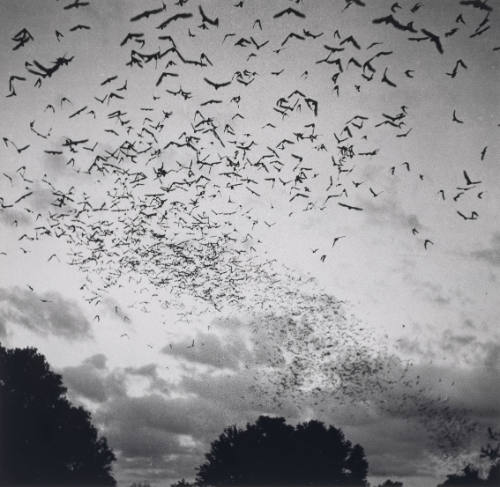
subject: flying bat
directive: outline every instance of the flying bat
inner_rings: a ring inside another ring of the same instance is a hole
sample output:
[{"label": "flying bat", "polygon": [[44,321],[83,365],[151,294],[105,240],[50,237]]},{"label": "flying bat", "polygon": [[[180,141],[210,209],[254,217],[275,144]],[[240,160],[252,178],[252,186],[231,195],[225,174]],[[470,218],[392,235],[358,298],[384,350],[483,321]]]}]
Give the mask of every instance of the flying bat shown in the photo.
[{"label": "flying bat", "polygon": [[143,18],[147,18],[152,15],[158,14],[165,10],[166,6],[163,2],[162,7],[161,7],[154,9],[143,11],[142,13],[138,14],[130,19],[131,23],[139,20]]},{"label": "flying bat", "polygon": [[399,22],[392,14],[385,17],[381,17],[373,20],[372,23],[377,24],[384,24],[391,25],[397,29],[403,31],[407,31],[415,33],[418,31],[413,27],[413,22],[409,22],[409,23],[405,25]]},{"label": "flying bat", "polygon": [[292,14],[300,18],[304,18],[307,16],[301,12],[291,7],[289,7],[277,13],[272,17],[275,18],[279,18],[286,14],[287,15],[292,15]]},{"label": "flying bat", "polygon": [[217,90],[217,89],[225,87],[231,84],[232,81],[231,80],[226,82],[218,83],[212,81],[205,77],[203,79],[204,81],[215,89]]}]

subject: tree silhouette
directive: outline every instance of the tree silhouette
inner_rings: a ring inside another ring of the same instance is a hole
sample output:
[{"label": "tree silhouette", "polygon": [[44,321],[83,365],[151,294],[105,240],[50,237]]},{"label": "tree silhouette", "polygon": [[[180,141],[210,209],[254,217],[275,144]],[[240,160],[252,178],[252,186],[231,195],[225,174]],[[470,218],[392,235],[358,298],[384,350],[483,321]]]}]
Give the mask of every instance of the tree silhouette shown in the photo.
[{"label": "tree silhouette", "polygon": [[219,438],[212,442],[210,452],[205,455],[207,461],[198,468],[197,483],[201,485],[220,486],[261,486],[284,485],[339,486],[365,486],[368,466],[362,447],[358,445],[353,446],[344,436],[341,430],[314,420],[295,426],[287,425],[284,418],[276,418],[260,416],[255,424],[247,424],[246,429],[239,429],[235,426],[227,427]]},{"label": "tree silhouette", "polygon": [[479,476],[479,470],[471,465],[466,465],[460,473],[456,474],[451,474],[447,475],[446,481],[438,486],[439,487],[464,486],[462,487],[476,487],[486,485],[484,480]]},{"label": "tree silhouette", "polygon": [[500,463],[498,462],[490,466],[487,476],[483,479],[480,475],[479,469],[471,465],[465,466],[460,473],[447,475],[447,480],[437,487],[453,487],[457,486],[464,487],[496,487],[500,486]]},{"label": "tree silhouette", "polygon": [[111,473],[111,464],[116,458],[108,446],[105,438],[99,438],[96,429],[91,423],[89,413],[81,407],[73,407],[65,396],[66,390],[62,382],[61,376],[51,371],[44,357],[33,348],[19,349],[6,349],[0,343],[0,485],[80,485],[105,486],[116,485]]},{"label": "tree silhouette", "polygon": [[176,482],[169,487],[195,487],[198,485],[195,483],[193,483],[186,481],[184,478],[179,481]]},{"label": "tree silhouette", "polygon": [[469,487],[496,487],[500,486],[500,433],[494,431],[488,427],[488,436],[490,442],[496,442],[496,445],[489,443],[485,446],[481,448],[481,458],[486,459],[489,464],[488,472],[485,478],[481,478],[479,469],[470,464],[464,467],[460,473],[448,475],[446,481],[437,487],[452,487],[456,486]]}]

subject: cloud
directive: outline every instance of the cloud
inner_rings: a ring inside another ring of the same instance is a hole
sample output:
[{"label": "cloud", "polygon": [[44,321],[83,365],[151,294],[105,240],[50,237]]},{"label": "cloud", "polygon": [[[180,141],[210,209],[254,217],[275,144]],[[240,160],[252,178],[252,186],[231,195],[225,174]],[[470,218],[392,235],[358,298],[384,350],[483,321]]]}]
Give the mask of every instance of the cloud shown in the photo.
[{"label": "cloud", "polygon": [[155,485],[165,486],[175,482],[182,478],[193,480],[195,475],[195,468],[202,463],[203,459],[201,452],[195,451],[164,455],[164,457],[137,457],[123,458],[119,459],[120,469],[115,475],[119,484],[129,485],[133,482],[149,482]]},{"label": "cloud", "polygon": [[21,225],[21,226],[29,224],[31,220],[26,211],[22,211],[14,208],[15,209],[7,209],[0,212],[0,223],[7,225],[14,225],[16,226]]},{"label": "cloud", "polygon": [[137,397],[125,395],[111,397],[100,404],[95,413],[95,420],[119,457],[117,468],[118,478],[122,477],[125,482],[169,479],[173,482],[181,477],[192,478],[195,474],[195,467],[201,464],[211,442],[230,424],[244,425],[247,421],[253,421],[262,413],[276,414],[280,413],[296,417],[297,409],[287,404],[280,409],[277,404],[271,405],[264,411],[261,399],[252,388],[256,382],[255,370],[247,367],[248,363],[255,364],[255,357],[243,329],[234,330],[224,329],[211,333],[198,333],[195,337],[195,347],[187,349],[193,339],[173,344],[173,350],[168,347],[163,351],[191,364],[209,366],[202,369],[191,367],[188,373],[172,384],[160,377],[155,363],[121,369],[127,375],[147,378],[149,382],[147,393]]},{"label": "cloud", "polygon": [[227,424],[228,417],[224,407],[221,403],[216,404],[211,401],[201,397],[166,397],[157,393],[136,397],[117,397],[110,401],[99,410],[99,419],[115,438],[120,429],[141,429],[145,430],[154,429],[178,435],[189,435],[196,437],[203,435],[208,431],[221,431]]},{"label": "cloud", "polygon": [[119,303],[119,302],[112,298],[108,296],[103,299],[101,303],[105,312],[109,313],[109,315],[120,320],[125,323],[127,323],[131,321],[130,317],[126,313],[122,308]]},{"label": "cloud", "polygon": [[159,429],[155,426],[150,426],[133,424],[133,427],[122,424],[120,428],[114,428],[106,431],[107,437],[113,447],[118,449],[126,458],[135,457],[145,457],[160,458],[166,455],[177,454],[182,452],[183,448],[180,444],[178,435],[169,433]]},{"label": "cloud", "polygon": [[214,333],[198,333],[194,339],[194,346],[190,346],[193,342],[189,340],[178,342],[164,348],[161,352],[180,357],[190,362],[206,365],[217,368],[225,368],[234,370],[238,370],[242,363],[248,363],[252,358],[252,354],[242,336],[239,336],[234,333],[228,336],[219,336]]},{"label": "cloud", "polygon": [[75,301],[66,299],[56,292],[51,292],[41,295],[35,292],[14,287],[8,289],[4,288],[0,289],[0,329],[5,328],[7,323],[13,323],[21,325],[34,332],[45,336],[50,334],[70,340],[76,340],[91,337],[91,328],[90,324],[83,314]]},{"label": "cloud", "polygon": [[123,371],[127,374],[143,377],[149,380],[149,391],[158,391],[166,393],[172,388],[170,383],[159,376],[156,364],[148,364],[143,366],[137,367],[126,367]]},{"label": "cloud", "polygon": [[410,230],[413,228],[421,229],[423,227],[417,215],[413,213],[408,213],[400,206],[394,204],[394,202],[388,199],[376,202],[370,199],[363,202],[363,206],[367,220],[370,224],[374,225],[391,224],[397,227]]},{"label": "cloud", "polygon": [[369,463],[369,475],[390,477],[397,476],[430,475],[429,467],[431,455],[426,447],[427,437],[425,430],[414,423],[404,418],[377,417],[369,424],[365,424],[360,428],[347,428],[349,439],[359,441],[365,450]]},{"label": "cloud", "polygon": [[61,371],[64,383],[68,388],[71,395],[75,395],[98,403],[102,403],[106,401],[111,397],[126,395],[126,387],[125,376],[121,371],[117,370],[110,373],[105,369],[102,355],[95,355],[85,360],[80,366],[72,366],[66,367]]},{"label": "cloud", "polygon": [[73,394],[75,393],[93,401],[99,402],[103,402],[107,399],[108,395],[104,382],[94,367],[89,364],[72,367],[67,367],[62,370],[63,379],[65,384]]},{"label": "cloud", "polygon": [[[250,386],[254,382],[250,372],[222,373],[218,370],[184,377],[175,391],[175,397],[156,393],[150,393],[139,397],[121,396],[112,398],[99,407],[94,416],[96,423],[100,425],[111,446],[118,454],[118,477],[129,483],[135,480],[177,480],[182,477],[193,478],[195,474],[195,468],[203,462],[203,455],[209,450],[210,442],[217,438],[224,428],[232,424],[244,425],[248,421],[252,422],[264,411],[254,408],[258,398],[252,397]],[[287,415],[289,408],[285,407],[283,412],[277,406],[267,414],[280,413]],[[136,373],[141,369],[144,374],[149,375],[152,369],[149,365],[142,368],[137,368]]]},{"label": "cloud", "polygon": [[0,320],[0,338],[6,338],[7,334],[6,324],[1,318]]},{"label": "cloud", "polygon": [[500,233],[495,233],[493,236],[491,246],[477,251],[472,252],[472,256],[479,260],[482,260],[493,266],[500,266]]},{"label": "cloud", "polygon": [[84,362],[93,365],[95,368],[100,369],[105,369],[107,360],[106,356],[103,354],[96,354],[86,359]]},{"label": "cloud", "polygon": [[95,413],[95,420],[101,427],[111,446],[118,454],[118,470],[128,483],[135,479],[168,478],[174,480],[184,477],[194,477],[195,467],[201,463],[208,446],[207,437],[211,439],[227,425],[227,419],[219,406],[201,398],[190,397],[184,398],[167,398],[159,394],[148,394],[141,397],[115,397],[101,406]]},{"label": "cloud", "polygon": [[487,370],[495,370],[500,372],[500,344],[490,342],[484,345],[485,356],[484,361],[484,365]]}]

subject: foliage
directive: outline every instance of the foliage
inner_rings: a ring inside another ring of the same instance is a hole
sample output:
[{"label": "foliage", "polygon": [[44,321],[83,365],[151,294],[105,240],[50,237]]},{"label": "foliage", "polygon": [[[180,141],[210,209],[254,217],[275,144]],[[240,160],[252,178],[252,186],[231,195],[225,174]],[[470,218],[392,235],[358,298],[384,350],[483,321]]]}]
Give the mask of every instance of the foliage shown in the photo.
[{"label": "foliage", "polygon": [[496,447],[489,443],[481,449],[481,458],[486,459],[489,463],[489,468],[486,477],[482,478],[478,469],[470,464],[464,467],[460,473],[448,475],[446,481],[437,487],[452,487],[456,486],[471,487],[496,487],[500,486],[500,433],[494,431],[488,427],[488,433],[489,441],[496,442]]},{"label": "foliage", "polygon": [[319,421],[310,421],[293,427],[285,423],[285,419],[260,416],[255,424],[247,424],[246,429],[238,429],[235,425],[225,429],[218,439],[212,442],[210,452],[205,455],[207,461],[198,468],[197,480],[199,484],[217,486],[302,485],[331,486],[336,485],[365,486],[368,467],[362,446],[356,445],[352,446],[340,429],[331,426],[327,427]]},{"label": "foliage", "polygon": [[170,487],[196,487],[197,484],[188,482],[184,479],[181,479],[181,480],[171,485]]},{"label": "foliage", "polygon": [[95,486],[116,485],[111,473],[111,464],[116,458],[108,446],[105,438],[99,438],[96,429],[91,423],[90,414],[81,407],[73,407],[65,396],[66,392],[61,376],[51,371],[44,357],[33,348],[7,350],[0,344],[0,485],[91,485]]}]

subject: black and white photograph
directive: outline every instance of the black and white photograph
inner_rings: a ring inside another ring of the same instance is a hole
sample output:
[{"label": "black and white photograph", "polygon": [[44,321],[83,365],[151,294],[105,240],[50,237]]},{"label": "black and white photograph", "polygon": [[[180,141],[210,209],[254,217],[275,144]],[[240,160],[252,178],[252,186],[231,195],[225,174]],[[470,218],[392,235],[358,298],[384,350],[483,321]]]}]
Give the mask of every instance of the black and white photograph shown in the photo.
[{"label": "black and white photograph", "polygon": [[495,0],[0,0],[0,486],[87,487],[500,487],[500,3]]}]

